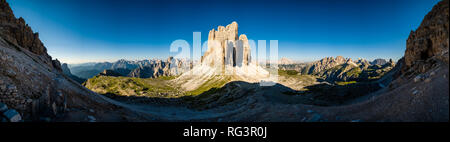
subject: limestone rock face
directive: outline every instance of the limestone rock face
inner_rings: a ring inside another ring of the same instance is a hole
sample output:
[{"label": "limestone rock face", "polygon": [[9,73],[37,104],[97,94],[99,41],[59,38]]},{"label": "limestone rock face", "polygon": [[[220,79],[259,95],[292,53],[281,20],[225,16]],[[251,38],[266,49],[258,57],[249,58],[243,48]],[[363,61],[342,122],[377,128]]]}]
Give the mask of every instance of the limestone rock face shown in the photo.
[{"label": "limestone rock face", "polygon": [[405,68],[401,69],[404,71],[411,69],[421,72],[423,72],[428,68],[426,64],[422,64],[432,57],[435,61],[439,60],[444,62],[448,64],[449,35],[449,0],[443,0],[433,7],[432,11],[427,14],[419,27],[416,31],[411,31],[411,32],[407,40],[407,45],[405,53]]},{"label": "limestone rock face", "polygon": [[207,65],[211,67],[215,67],[220,68],[226,65],[231,66],[246,66],[250,63],[251,55],[251,49],[246,35],[242,34],[243,35],[238,36],[238,26],[237,22],[232,22],[232,23],[226,26],[227,27],[221,26],[218,27],[217,31],[214,29],[210,30],[208,38],[208,49],[202,57],[200,62],[204,65]]},{"label": "limestone rock face", "polygon": [[370,62],[364,59],[359,58],[356,62],[356,64],[360,66],[361,69],[366,69],[372,64],[368,63]]}]

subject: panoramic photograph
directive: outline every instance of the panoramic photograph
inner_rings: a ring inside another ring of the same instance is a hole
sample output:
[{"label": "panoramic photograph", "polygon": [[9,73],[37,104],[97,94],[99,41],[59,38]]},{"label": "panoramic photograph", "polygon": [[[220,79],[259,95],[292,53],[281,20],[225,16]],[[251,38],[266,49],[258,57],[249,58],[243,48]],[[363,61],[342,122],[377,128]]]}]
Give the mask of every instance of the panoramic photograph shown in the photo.
[{"label": "panoramic photograph", "polygon": [[[223,122],[438,122],[449,122],[449,0],[334,0],[312,1],[307,0],[291,1],[253,1],[153,0],[0,0],[0,122],[0,126],[12,122]],[[189,136],[203,135],[191,126],[178,135]],[[270,128],[251,128],[253,135],[270,134]]]}]

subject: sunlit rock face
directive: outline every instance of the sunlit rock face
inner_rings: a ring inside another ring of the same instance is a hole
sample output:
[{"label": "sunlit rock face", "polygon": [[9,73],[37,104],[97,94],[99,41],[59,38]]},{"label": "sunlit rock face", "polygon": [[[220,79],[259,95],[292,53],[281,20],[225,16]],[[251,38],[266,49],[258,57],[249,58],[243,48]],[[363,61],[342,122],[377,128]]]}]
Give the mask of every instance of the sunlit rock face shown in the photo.
[{"label": "sunlit rock face", "polygon": [[210,30],[208,38],[208,49],[202,57],[201,60],[202,65],[206,65],[211,67],[222,68],[226,66],[245,66],[249,65],[251,57],[250,52],[251,50],[249,45],[248,40],[246,35],[242,34],[238,37],[238,26],[237,22],[233,22],[226,26],[219,26],[217,30],[214,29]]},{"label": "sunlit rock face", "polygon": [[425,16],[421,24],[416,31],[411,31],[406,43],[406,49],[404,59],[406,65],[402,70],[405,72],[409,70],[417,71],[422,73],[428,70],[432,64],[427,63],[432,60],[446,63],[448,64],[449,60],[448,56],[449,44],[449,0],[443,0],[433,7],[431,11]]}]

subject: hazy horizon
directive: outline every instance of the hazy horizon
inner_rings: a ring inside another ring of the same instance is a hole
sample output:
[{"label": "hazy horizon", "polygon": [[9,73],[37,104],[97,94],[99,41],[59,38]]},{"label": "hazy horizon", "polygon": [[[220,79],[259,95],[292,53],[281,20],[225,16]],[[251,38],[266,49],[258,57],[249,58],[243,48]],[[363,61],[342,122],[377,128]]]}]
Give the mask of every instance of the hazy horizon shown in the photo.
[{"label": "hazy horizon", "polygon": [[307,62],[316,60],[326,57],[344,56],[354,59],[363,58],[371,61],[377,58],[392,59],[396,61],[403,56],[406,45],[406,40],[411,30],[416,30],[423,18],[439,0],[423,0],[369,1],[371,0],[339,2],[328,0],[316,2],[304,1],[248,1],[230,1],[226,3],[215,1],[150,1],[134,0],[126,2],[112,0],[108,1],[100,0],[91,1],[85,0],[44,0],[40,1],[20,0],[7,0],[14,12],[16,17],[23,17],[35,32],[39,32],[40,38],[46,47],[50,55],[64,63],[74,64],[92,62],[113,62],[120,59],[137,60],[157,58],[165,59],[174,53],[169,53],[169,47],[172,41],[179,39],[184,39],[192,45],[192,32],[201,32],[202,43],[207,40],[209,30],[216,29],[220,25],[224,26],[236,20],[239,26],[239,34],[246,34],[250,40],[279,40],[279,58],[284,57],[294,60]]}]

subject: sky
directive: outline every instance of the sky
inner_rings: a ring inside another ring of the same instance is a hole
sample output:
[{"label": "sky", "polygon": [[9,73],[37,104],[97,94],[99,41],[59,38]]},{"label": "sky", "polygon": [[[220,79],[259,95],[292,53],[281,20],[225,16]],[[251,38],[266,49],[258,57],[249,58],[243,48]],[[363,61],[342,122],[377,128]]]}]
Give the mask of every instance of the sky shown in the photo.
[{"label": "sky", "polygon": [[311,61],[332,56],[339,56],[349,57],[354,59],[363,58],[370,60],[380,58],[397,60],[403,56],[406,46],[406,40],[411,30],[418,28],[423,18],[439,0],[302,0],[295,1],[281,0],[275,1],[211,0],[207,1],[197,0],[126,0],[7,0],[14,12],[16,17],[23,17],[32,29],[39,34],[40,38],[51,56],[65,63],[73,63],[112,61],[120,59],[137,60],[153,58],[163,59],[176,54],[169,52],[170,44],[177,39],[184,39],[192,46],[193,32],[201,32],[202,43],[207,40],[209,30],[229,24],[234,21],[238,22],[239,34],[246,34],[249,39],[258,40],[266,40],[269,47],[269,40],[278,40],[279,57],[285,57],[299,61]]}]

